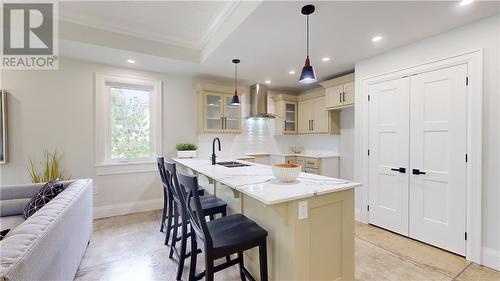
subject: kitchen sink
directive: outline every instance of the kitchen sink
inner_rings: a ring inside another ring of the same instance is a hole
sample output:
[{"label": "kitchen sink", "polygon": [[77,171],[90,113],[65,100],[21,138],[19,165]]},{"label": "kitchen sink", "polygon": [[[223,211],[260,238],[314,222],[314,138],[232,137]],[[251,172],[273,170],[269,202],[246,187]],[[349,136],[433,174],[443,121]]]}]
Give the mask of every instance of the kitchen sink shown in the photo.
[{"label": "kitchen sink", "polygon": [[229,168],[239,167],[243,167],[250,166],[250,165],[234,161],[230,161],[226,162],[217,162],[217,165],[220,165]]}]

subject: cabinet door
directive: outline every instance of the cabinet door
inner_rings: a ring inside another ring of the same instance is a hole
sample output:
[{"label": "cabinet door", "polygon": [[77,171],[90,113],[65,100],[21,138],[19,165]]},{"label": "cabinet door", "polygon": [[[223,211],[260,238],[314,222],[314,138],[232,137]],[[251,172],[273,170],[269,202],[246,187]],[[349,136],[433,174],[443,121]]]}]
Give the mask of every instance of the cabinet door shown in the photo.
[{"label": "cabinet door", "polygon": [[[467,87],[464,82],[467,72],[467,65],[463,64],[416,75],[410,77],[410,168],[412,172],[410,178],[409,237],[416,239],[461,255],[465,255],[466,245],[464,238],[464,234],[466,230],[467,166],[464,158],[467,148]],[[421,172],[413,173],[413,169],[417,169]]]},{"label": "cabinet door", "polygon": [[378,83],[370,86],[369,91],[371,100],[369,104],[369,140],[370,144],[369,151],[369,223],[373,224],[403,235],[408,235],[408,224],[409,160],[409,81],[407,77]]},{"label": "cabinet door", "polygon": [[225,95],[224,98],[224,111],[223,115],[224,119],[224,131],[227,132],[240,132],[240,126],[241,122],[240,115],[240,105],[231,105],[232,95]]},{"label": "cabinet door", "polygon": [[301,157],[297,157],[296,160],[296,164],[300,166],[301,166],[301,171],[304,172],[305,172],[305,159]]},{"label": "cabinet door", "polygon": [[341,85],[332,87],[326,89],[326,100],[324,106],[324,107],[328,108],[332,108],[342,106],[343,104],[343,93],[344,89],[343,85]]},{"label": "cabinet door", "polygon": [[344,90],[342,106],[347,106],[352,105],[354,104],[355,92],[354,82],[352,82],[344,85],[343,90]]},{"label": "cabinet door", "polygon": [[325,97],[321,97],[321,98],[314,99],[312,103],[313,107],[314,115],[312,125],[313,133],[328,133],[329,131],[328,124],[329,126],[328,117],[328,112],[325,108]]},{"label": "cabinet door", "polygon": [[210,92],[206,92],[204,95],[204,99],[203,103],[204,109],[204,132],[223,132],[223,123],[222,119],[223,115],[223,99],[224,95],[217,93]]},{"label": "cabinet door", "polygon": [[287,134],[292,134],[297,133],[297,103],[293,102],[285,102],[284,111],[284,133]]},{"label": "cabinet door", "polygon": [[308,100],[309,101],[303,101],[299,102],[298,107],[299,108],[298,115],[298,127],[299,133],[303,134],[312,132],[312,122],[311,122],[314,116],[313,107],[313,106],[312,102]]}]

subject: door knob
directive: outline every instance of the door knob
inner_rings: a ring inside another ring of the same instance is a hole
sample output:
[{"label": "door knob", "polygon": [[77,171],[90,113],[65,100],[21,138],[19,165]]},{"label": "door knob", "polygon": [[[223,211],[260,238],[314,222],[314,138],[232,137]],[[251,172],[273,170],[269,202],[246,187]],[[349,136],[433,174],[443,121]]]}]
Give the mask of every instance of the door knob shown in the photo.
[{"label": "door knob", "polygon": [[422,172],[418,169],[413,169],[412,172],[414,175],[426,174],[426,172]]},{"label": "door knob", "polygon": [[405,173],[406,171],[406,169],[402,167],[398,168],[391,168],[392,171],[396,171],[400,173]]}]

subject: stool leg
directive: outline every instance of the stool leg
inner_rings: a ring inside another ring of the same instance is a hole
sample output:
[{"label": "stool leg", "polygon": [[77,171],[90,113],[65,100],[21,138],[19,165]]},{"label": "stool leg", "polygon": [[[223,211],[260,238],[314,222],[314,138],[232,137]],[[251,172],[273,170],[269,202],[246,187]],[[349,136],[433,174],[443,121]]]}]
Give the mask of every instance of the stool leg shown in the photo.
[{"label": "stool leg", "polygon": [[177,272],[177,279],[175,280],[181,280],[182,274],[184,267],[184,263],[186,256],[187,236],[187,223],[185,218],[181,217],[182,222],[181,233],[181,246],[180,250],[178,267]]},{"label": "stool leg", "polygon": [[206,260],[205,261],[205,281],[214,281],[214,260],[210,257],[207,255],[205,255]]},{"label": "stool leg", "polygon": [[177,208],[174,208],[174,219],[173,232],[171,241],[170,248],[169,258],[172,258],[174,250],[173,250],[176,246],[177,239],[178,223],[178,215]]},{"label": "stool leg", "polygon": [[243,254],[242,252],[238,252],[237,255],[239,263],[240,277],[242,281],[246,281],[246,277],[243,270],[244,265],[244,261]]},{"label": "stool leg", "polygon": [[195,279],[196,272],[197,254],[197,247],[196,238],[194,232],[194,230],[191,230],[191,255],[190,260],[189,277],[189,281],[194,281]]},{"label": "stool leg", "polygon": [[[172,225],[173,209],[173,201],[168,203],[167,216],[168,216],[167,219],[166,232],[165,245],[169,245],[168,244],[170,233],[172,229]],[[163,219],[162,224],[163,225],[165,221],[165,219]]]},{"label": "stool leg", "polygon": [[268,277],[267,260],[267,253],[266,240],[265,237],[263,241],[259,246],[259,254],[260,274],[260,281],[268,281]]},{"label": "stool leg", "polygon": [[166,199],[164,196],[164,201],[162,214],[161,221],[160,232],[163,232],[165,223],[167,208],[167,204]]}]

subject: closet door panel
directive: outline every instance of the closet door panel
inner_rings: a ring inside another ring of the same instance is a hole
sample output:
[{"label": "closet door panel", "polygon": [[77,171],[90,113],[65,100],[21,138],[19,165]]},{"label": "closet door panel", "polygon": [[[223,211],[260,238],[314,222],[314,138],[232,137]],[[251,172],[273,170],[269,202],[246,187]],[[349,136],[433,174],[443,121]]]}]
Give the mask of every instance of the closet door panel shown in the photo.
[{"label": "closet door panel", "polygon": [[[370,150],[369,161],[369,223],[379,226],[404,235],[408,235],[408,186],[409,142],[409,78],[401,78],[394,80],[381,82],[370,87],[369,120],[369,146]],[[400,172],[399,167],[406,170]]]},{"label": "closet door panel", "polygon": [[420,173],[410,175],[410,221],[409,235],[413,238],[465,256],[466,192],[466,164],[465,160],[466,146],[466,126],[467,88],[465,84],[467,73],[466,65],[460,65],[424,73],[410,77],[410,169],[419,169]]}]

